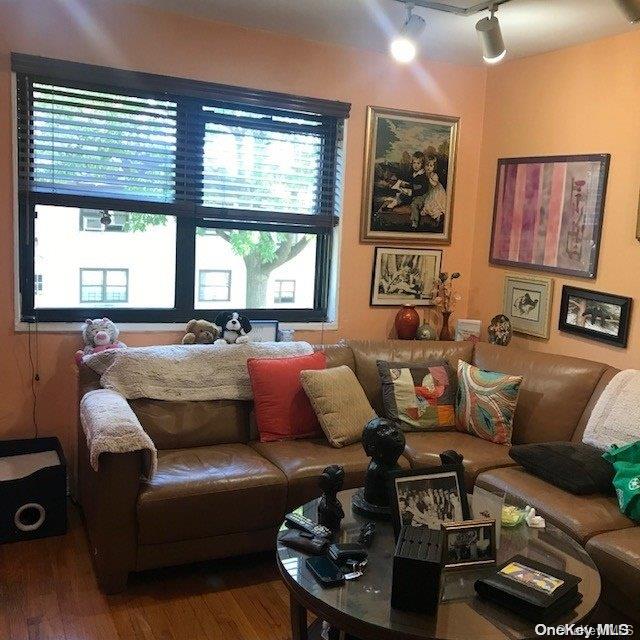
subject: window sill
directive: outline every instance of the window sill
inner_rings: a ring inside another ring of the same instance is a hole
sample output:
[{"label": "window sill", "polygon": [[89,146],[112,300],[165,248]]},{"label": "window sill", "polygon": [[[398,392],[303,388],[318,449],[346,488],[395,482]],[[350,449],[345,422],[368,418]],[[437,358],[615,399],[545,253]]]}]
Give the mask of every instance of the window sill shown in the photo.
[{"label": "window sill", "polygon": [[[186,323],[117,323],[121,333],[151,333],[174,332],[184,332]],[[278,325],[280,329],[292,329],[296,331],[329,331],[338,329],[338,323],[334,321],[323,322],[283,322]],[[57,334],[80,333],[83,327],[83,323],[50,322],[41,322],[36,325],[39,333]],[[16,321],[14,327],[16,333],[27,333],[35,330],[36,324]]]}]

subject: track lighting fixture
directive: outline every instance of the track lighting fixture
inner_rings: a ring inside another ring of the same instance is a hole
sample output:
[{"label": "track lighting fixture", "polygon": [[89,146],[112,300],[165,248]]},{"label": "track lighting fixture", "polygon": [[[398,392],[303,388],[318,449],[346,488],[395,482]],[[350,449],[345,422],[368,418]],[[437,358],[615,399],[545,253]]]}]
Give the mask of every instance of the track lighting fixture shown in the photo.
[{"label": "track lighting fixture", "polygon": [[502,35],[499,21],[495,14],[496,7],[492,4],[489,8],[491,15],[482,19],[476,24],[476,28],[481,44],[484,61],[490,64],[496,64],[503,60],[507,52]]},{"label": "track lighting fixture", "polygon": [[415,58],[417,51],[417,44],[419,36],[424,30],[426,26],[425,20],[420,16],[413,13],[414,3],[406,3],[407,16],[401,31],[393,40],[390,45],[390,51],[395,60],[401,63],[409,63]]},{"label": "track lighting fixture", "polygon": [[629,21],[629,22],[633,23],[640,22],[640,0],[616,0],[620,8],[624,13]]}]

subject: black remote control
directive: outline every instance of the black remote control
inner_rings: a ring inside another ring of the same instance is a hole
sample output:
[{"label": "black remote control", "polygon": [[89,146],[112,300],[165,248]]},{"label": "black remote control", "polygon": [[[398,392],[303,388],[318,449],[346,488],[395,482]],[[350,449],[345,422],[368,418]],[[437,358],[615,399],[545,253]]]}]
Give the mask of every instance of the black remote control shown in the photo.
[{"label": "black remote control", "polygon": [[290,513],[285,516],[285,522],[289,527],[298,529],[312,534],[317,537],[329,537],[332,535],[332,531],[326,527],[318,524],[306,517],[296,513]]}]

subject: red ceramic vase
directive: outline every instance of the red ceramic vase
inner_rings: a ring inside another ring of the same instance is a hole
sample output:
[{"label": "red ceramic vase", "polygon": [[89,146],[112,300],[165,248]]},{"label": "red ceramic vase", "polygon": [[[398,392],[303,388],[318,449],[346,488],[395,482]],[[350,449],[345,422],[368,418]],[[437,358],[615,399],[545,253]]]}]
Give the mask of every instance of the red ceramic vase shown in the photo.
[{"label": "red ceramic vase", "polygon": [[413,304],[404,304],[395,317],[395,326],[398,338],[408,340],[415,339],[417,330],[420,324],[420,318]]}]

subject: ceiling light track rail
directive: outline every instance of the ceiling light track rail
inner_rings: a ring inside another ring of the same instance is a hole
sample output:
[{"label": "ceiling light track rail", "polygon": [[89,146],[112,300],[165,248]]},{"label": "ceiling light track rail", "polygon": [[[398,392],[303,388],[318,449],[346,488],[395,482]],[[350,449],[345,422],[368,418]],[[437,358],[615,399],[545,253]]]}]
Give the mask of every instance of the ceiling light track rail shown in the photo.
[{"label": "ceiling light track rail", "polygon": [[[511,1],[512,0],[496,0],[480,2],[470,7],[465,8],[454,6],[440,2],[435,2],[428,0],[411,0],[410,4],[420,7],[463,16],[469,16],[480,12],[489,10],[493,7],[496,8],[501,5]],[[405,0],[399,0],[406,3]]]}]

